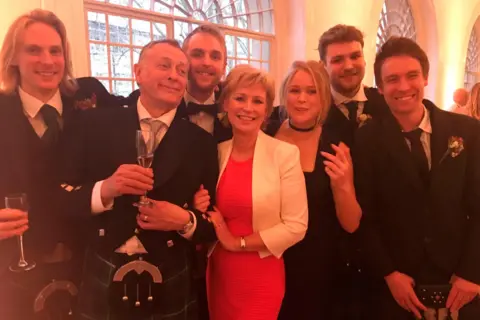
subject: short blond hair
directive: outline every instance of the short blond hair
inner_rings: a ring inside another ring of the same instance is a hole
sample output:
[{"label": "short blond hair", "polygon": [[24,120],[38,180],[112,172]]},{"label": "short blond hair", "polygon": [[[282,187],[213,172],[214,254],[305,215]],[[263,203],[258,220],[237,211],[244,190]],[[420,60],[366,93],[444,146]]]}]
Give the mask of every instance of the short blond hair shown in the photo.
[{"label": "short blond hair", "polygon": [[480,82],[474,85],[469,96],[469,98],[466,105],[464,106],[467,108],[468,114],[469,115],[474,118],[480,120],[480,105],[479,107],[480,99]]},{"label": "short blond hair", "polygon": [[328,74],[322,62],[310,60],[308,61],[294,61],[281,86],[280,91],[280,95],[281,111],[284,116],[286,113],[288,88],[295,74],[301,70],[306,72],[311,75],[320,99],[321,109],[317,122],[322,124],[324,123],[329,111],[331,103],[330,83]]},{"label": "short blond hair", "polygon": [[204,34],[208,34],[214,37],[220,44],[224,51],[224,59],[226,62],[227,56],[227,51],[225,37],[223,31],[215,25],[211,23],[207,23],[201,25],[196,28],[186,36],[183,43],[182,48],[185,52],[188,51],[189,43],[191,39],[194,35],[203,33]]},{"label": "short blond hair", "polygon": [[268,118],[273,110],[273,105],[275,98],[275,83],[273,78],[267,73],[261,70],[248,65],[238,65],[230,71],[222,85],[222,91],[218,101],[221,106],[232,94],[236,90],[241,87],[248,87],[259,84],[265,88],[266,94],[266,114]]},{"label": "short blond hair", "polygon": [[18,54],[25,30],[31,25],[35,23],[42,23],[54,28],[61,38],[65,63],[65,68],[63,78],[60,84],[60,90],[67,95],[73,94],[78,88],[76,81],[74,80],[70,53],[70,47],[68,41],[65,27],[63,23],[53,12],[40,9],[36,9],[17,18],[10,26],[5,36],[0,53],[0,91],[7,94],[13,93],[20,84],[20,75],[18,67],[14,63],[15,58]]}]

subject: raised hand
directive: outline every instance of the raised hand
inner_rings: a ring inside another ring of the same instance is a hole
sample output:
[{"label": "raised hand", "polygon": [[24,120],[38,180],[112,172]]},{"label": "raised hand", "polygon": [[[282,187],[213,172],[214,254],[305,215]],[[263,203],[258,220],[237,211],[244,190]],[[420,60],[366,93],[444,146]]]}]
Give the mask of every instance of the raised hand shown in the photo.
[{"label": "raised hand", "polygon": [[146,168],[133,164],[124,164],[117,169],[114,174],[105,180],[104,181],[101,188],[101,196],[103,204],[112,202],[114,198],[125,194],[136,195],[144,195],[145,193],[153,188],[153,173],[152,169]]},{"label": "raised hand", "polygon": [[457,276],[452,276],[452,288],[450,292],[447,300],[446,307],[450,309],[452,313],[459,311],[462,307],[472,301],[480,292],[480,286],[476,284],[461,278]]},{"label": "raised hand", "polygon": [[353,189],[353,165],[351,156],[349,148],[342,142],[337,146],[332,143],[332,147],[335,152],[335,156],[329,153],[321,151],[321,153],[327,160],[324,161],[325,171],[330,178],[332,188],[337,188],[346,189],[350,190]]}]

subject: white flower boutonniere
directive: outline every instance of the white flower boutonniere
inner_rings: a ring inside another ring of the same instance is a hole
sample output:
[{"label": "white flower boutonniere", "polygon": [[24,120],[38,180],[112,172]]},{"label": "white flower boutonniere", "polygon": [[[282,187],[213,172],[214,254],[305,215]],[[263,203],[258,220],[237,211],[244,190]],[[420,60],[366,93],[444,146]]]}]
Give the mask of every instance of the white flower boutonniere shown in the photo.
[{"label": "white flower boutonniere", "polygon": [[442,162],[447,156],[451,156],[453,158],[457,157],[464,149],[464,142],[462,137],[453,136],[448,139],[448,148],[444,155],[443,156],[440,162]]},{"label": "white flower boutonniere", "polygon": [[359,125],[359,128],[366,124],[368,121],[372,119],[372,116],[370,114],[362,113],[362,114],[358,116],[357,121]]}]

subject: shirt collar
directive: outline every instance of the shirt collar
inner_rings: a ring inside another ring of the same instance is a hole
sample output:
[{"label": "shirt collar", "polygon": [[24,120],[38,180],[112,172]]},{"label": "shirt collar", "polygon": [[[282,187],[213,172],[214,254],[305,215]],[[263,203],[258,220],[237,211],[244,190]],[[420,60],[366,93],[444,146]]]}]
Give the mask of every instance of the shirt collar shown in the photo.
[{"label": "shirt collar", "polygon": [[44,104],[47,104],[55,108],[60,115],[62,115],[63,109],[63,105],[59,89],[50,100],[45,103],[35,97],[26,92],[20,87],[18,89],[20,99],[22,103],[24,110],[30,118],[35,118],[40,110]]},{"label": "shirt collar", "polygon": [[215,92],[213,92],[211,96],[203,103],[200,102],[196,99],[186,90],[184,96],[185,103],[188,105],[189,102],[198,103],[196,104],[205,105],[210,105],[215,103]]},{"label": "shirt collar", "polygon": [[432,129],[431,122],[430,113],[426,107],[424,106],[423,105],[424,111],[424,115],[418,127],[419,128],[423,131],[427,133],[432,134]]},{"label": "shirt collar", "polygon": [[145,119],[149,119],[158,120],[162,122],[168,127],[170,127],[171,123],[172,123],[177,111],[176,107],[157,118],[153,118],[147,110],[143,105],[140,97],[137,102],[137,109],[138,117],[140,122]]},{"label": "shirt collar", "polygon": [[364,102],[368,100],[365,94],[364,90],[364,86],[365,85],[361,84],[360,88],[357,92],[352,98],[346,97],[343,95],[337,92],[332,88],[331,90],[334,102],[336,106],[347,103],[347,102],[354,101]]}]

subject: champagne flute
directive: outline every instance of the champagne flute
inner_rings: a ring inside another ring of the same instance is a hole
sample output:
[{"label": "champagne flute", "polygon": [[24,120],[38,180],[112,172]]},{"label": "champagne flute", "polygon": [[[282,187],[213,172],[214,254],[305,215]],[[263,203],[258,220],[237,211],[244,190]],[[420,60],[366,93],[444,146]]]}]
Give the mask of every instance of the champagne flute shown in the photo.
[{"label": "champagne flute", "polygon": [[[136,135],[137,162],[141,166],[145,168],[150,168],[153,161],[155,144],[155,136],[151,130],[137,130]],[[145,195],[141,196],[140,201],[133,204],[136,206],[147,206],[152,203],[147,199],[147,192],[146,190]]]},{"label": "champagne flute", "polygon": [[[23,242],[23,234],[17,237],[19,245],[19,262],[15,265],[11,265],[9,269],[14,272],[21,272],[28,271],[34,268],[37,264],[33,261],[28,262],[25,258]],[[12,209],[17,209],[28,213],[28,209],[27,196],[23,192],[19,194],[6,195],[5,200],[5,207]]]}]

